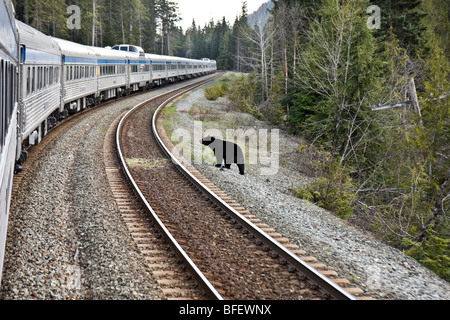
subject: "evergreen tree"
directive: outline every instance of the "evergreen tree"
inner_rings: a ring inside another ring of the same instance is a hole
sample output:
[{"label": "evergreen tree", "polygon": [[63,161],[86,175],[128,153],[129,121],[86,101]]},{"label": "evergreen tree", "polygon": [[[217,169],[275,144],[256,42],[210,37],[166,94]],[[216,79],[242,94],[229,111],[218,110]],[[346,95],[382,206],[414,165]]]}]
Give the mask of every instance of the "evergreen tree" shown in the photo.
[{"label": "evergreen tree", "polygon": [[155,11],[159,21],[161,25],[161,54],[166,55],[172,55],[172,50],[171,37],[170,33],[174,26],[175,22],[180,20],[177,10],[178,10],[177,4],[174,2],[166,0],[157,0],[155,4]]},{"label": "evergreen tree", "polygon": [[407,49],[408,54],[413,57],[415,56],[419,47],[420,41],[421,38],[425,29],[421,21],[424,15],[420,8],[421,3],[425,0],[379,0],[370,2],[379,6],[381,10],[381,28],[379,33],[382,37],[387,35],[387,32],[392,29],[399,41],[401,47]]},{"label": "evergreen tree", "polygon": [[[339,156],[342,161],[352,159],[353,164],[366,161],[362,150],[367,150],[368,138],[367,133],[375,124],[370,117],[370,105],[378,88],[376,78],[378,74],[377,68],[380,61],[374,58],[375,42],[373,37],[366,25],[366,19],[362,13],[365,1],[355,0],[346,0],[340,5],[334,0],[326,0],[319,13],[319,18],[313,22],[308,35],[308,43],[299,62],[296,80],[303,92],[311,98],[303,99],[307,104],[297,104],[295,112],[301,112],[307,116],[303,119],[297,119],[312,139],[328,144],[331,152]],[[313,102],[313,106],[307,105]]]}]

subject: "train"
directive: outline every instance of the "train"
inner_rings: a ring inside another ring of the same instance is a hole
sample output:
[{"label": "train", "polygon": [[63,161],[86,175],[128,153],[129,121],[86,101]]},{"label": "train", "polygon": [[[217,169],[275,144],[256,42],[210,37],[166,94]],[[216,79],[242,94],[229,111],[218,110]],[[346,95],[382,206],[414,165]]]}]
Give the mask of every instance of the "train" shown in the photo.
[{"label": "train", "polygon": [[145,53],[141,47],[128,44],[121,44],[106,48],[83,45],[66,40],[48,36],[33,28],[15,19],[14,8],[10,0],[0,0],[0,100],[1,106],[0,121],[1,125],[0,138],[1,145],[0,172],[0,272],[3,266],[8,221],[14,174],[20,173],[23,163],[27,160],[29,148],[40,143],[49,131],[60,121],[71,115],[99,104],[103,101],[128,95],[135,92],[215,72],[217,68],[216,61],[208,58],[194,59]]}]

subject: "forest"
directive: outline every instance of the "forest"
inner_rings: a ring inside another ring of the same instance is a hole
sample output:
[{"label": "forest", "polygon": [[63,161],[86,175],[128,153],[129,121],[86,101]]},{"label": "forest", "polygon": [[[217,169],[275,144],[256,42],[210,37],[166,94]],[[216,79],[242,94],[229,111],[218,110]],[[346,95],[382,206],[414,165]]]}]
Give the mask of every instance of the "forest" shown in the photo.
[{"label": "forest", "polygon": [[[162,0],[14,0],[17,18],[47,34],[86,44],[105,47],[121,43],[140,45],[146,52],[197,58],[206,57],[217,60],[219,69],[246,73],[226,92],[236,108],[283,127],[292,134],[301,136],[308,142],[298,151],[314,154],[317,172],[312,182],[295,190],[297,196],[330,210],[340,217],[369,230],[385,242],[402,250],[446,280],[450,282],[450,226],[449,222],[450,184],[449,147],[450,41],[449,2],[445,0],[280,0],[266,3],[269,13],[248,15],[245,0],[240,13],[232,24],[223,19],[200,26],[193,20],[190,28],[183,30],[175,25],[182,15],[175,2]],[[71,4],[80,7],[80,28],[68,28],[68,19],[73,13],[66,10]]]}]

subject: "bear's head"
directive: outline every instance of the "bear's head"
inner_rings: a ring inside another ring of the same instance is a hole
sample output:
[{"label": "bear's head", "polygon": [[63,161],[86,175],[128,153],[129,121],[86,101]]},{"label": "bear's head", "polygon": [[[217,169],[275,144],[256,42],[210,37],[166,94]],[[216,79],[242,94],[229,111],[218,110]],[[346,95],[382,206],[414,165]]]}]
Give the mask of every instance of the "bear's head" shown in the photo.
[{"label": "bear's head", "polygon": [[215,141],[215,137],[213,137],[207,136],[209,137],[204,137],[201,141],[202,144],[206,146],[207,146],[214,142]]}]

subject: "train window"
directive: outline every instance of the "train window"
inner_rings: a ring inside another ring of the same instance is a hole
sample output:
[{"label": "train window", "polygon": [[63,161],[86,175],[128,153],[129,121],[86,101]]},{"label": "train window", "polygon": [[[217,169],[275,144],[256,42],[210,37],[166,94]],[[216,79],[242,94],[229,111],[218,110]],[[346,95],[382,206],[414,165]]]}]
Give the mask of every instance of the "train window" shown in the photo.
[{"label": "train window", "polygon": [[40,83],[39,81],[40,84],[39,89],[42,89],[44,86],[44,67],[40,67],[39,69],[40,73],[39,79]]},{"label": "train window", "polygon": [[39,72],[38,70],[39,76],[38,78],[39,82],[39,87],[37,88],[42,89],[43,85],[43,67],[39,67]]},{"label": "train window", "polygon": [[36,76],[35,74],[36,80],[36,93],[40,88],[40,67],[36,67]]},{"label": "train window", "polygon": [[4,61],[0,59],[0,152],[3,147],[4,143],[4,132],[6,129],[4,126],[3,116],[4,104],[4,78],[3,80],[4,74]]},{"label": "train window", "polygon": [[54,81],[53,80],[54,73],[53,72],[53,67],[49,67],[48,75],[49,77],[49,85],[52,85]]},{"label": "train window", "polygon": [[35,91],[35,67],[32,67],[31,78],[31,92],[34,93]]},{"label": "train window", "polygon": [[156,71],[161,71],[165,69],[164,65],[158,64],[154,65],[153,66],[153,70]]},{"label": "train window", "polygon": [[28,96],[31,92],[31,67],[28,67],[27,70],[27,76],[26,80],[27,86],[26,93]]},{"label": "train window", "polygon": [[12,112],[13,98],[13,87],[12,66],[10,62],[7,62],[6,67],[6,100],[5,121],[5,126],[6,130],[8,129],[10,121],[10,116]]},{"label": "train window", "polygon": [[44,67],[43,70],[44,76],[44,80],[43,87],[46,87],[48,84],[48,67]]},{"label": "train window", "polygon": [[41,77],[42,73],[42,67],[37,67],[37,90],[40,90],[42,86],[42,81]]}]

